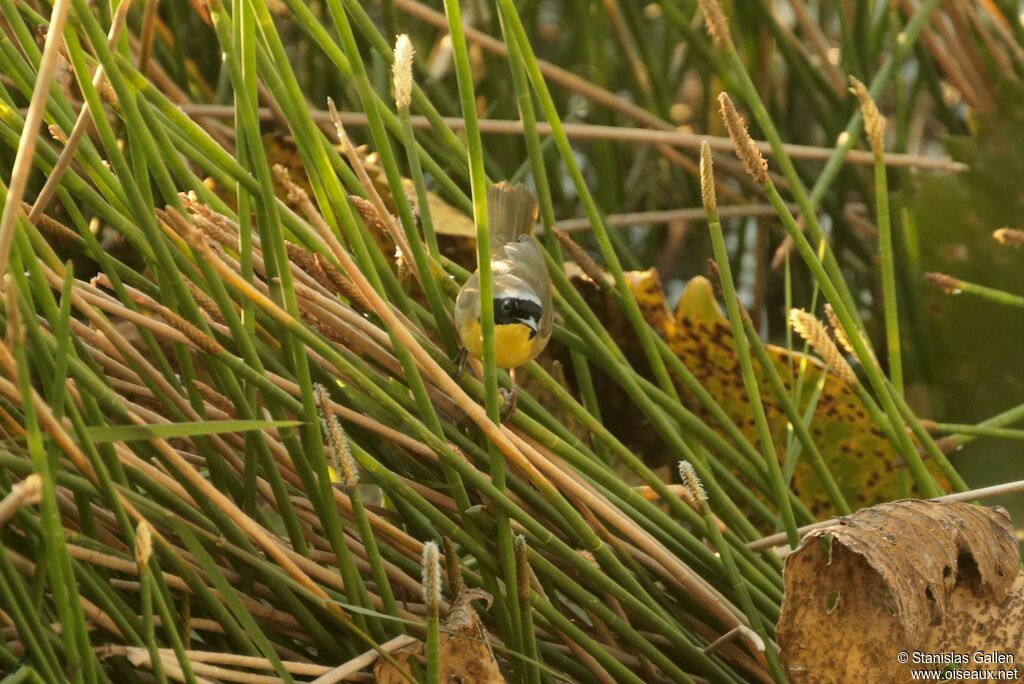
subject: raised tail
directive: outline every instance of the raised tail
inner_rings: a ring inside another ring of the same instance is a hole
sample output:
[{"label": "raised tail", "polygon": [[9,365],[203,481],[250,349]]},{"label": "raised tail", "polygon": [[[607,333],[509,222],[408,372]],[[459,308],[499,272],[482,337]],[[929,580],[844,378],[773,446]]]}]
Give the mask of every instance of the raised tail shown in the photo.
[{"label": "raised tail", "polygon": [[532,192],[523,184],[510,185],[506,182],[501,182],[489,188],[487,197],[491,252],[499,250],[506,244],[517,239],[522,235],[532,233],[538,214],[538,203]]}]

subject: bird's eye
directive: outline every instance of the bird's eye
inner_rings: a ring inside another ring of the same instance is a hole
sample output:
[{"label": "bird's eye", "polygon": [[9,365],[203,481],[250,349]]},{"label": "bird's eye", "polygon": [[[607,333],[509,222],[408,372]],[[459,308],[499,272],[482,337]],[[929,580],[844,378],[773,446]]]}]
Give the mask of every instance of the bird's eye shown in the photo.
[{"label": "bird's eye", "polygon": [[511,312],[514,310],[515,304],[512,300],[507,299],[502,301],[501,307],[504,312]]}]

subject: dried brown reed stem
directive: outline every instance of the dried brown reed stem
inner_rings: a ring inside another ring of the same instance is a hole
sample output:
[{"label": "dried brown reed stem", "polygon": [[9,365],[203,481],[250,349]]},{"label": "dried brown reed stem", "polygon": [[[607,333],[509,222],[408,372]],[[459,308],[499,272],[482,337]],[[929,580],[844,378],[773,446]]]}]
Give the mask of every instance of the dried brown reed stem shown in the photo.
[{"label": "dried brown reed stem", "polygon": [[0,501],[0,528],[24,506],[37,504],[41,500],[42,488],[42,478],[37,474],[33,473],[20,482],[13,485],[9,494]]},{"label": "dried brown reed stem", "polygon": [[332,99],[328,97],[328,109],[336,130],[342,150],[360,181],[379,218],[383,223],[396,246],[399,256],[415,276],[422,286],[423,281],[412,258],[412,253],[407,238],[398,221],[389,211],[368,174],[363,163],[356,150],[352,145],[345,131]]},{"label": "dried brown reed stem", "polygon": [[0,219],[0,275],[7,269],[18,218],[22,216],[21,202],[32,171],[35,149],[39,137],[37,133],[49,98],[50,87],[54,79],[60,49],[63,43],[62,35],[71,5],[71,0],[56,0],[53,5],[40,63],[16,153],[4,207]]},{"label": "dried brown reed stem", "polygon": [[[730,138],[678,131],[670,124],[663,122],[668,128],[660,127],[656,129],[565,122],[563,126],[568,137],[577,140],[607,140],[628,143],[648,144],[678,154],[675,148],[698,149],[702,141],[707,140],[714,151],[731,151],[734,146]],[[885,163],[891,167],[909,167],[960,173],[969,169],[966,164],[945,157],[903,153],[886,154]],[[524,131],[522,121],[500,119],[479,119],[481,134],[521,136]],[[791,158],[825,161],[834,152],[833,148],[791,143],[783,143],[783,149]],[[235,114],[232,106],[199,104],[181,105],[182,110],[195,117],[210,116],[229,118]],[[873,153],[865,150],[851,150],[844,160],[850,164],[870,165],[874,163]],[[338,112],[338,118],[347,126],[367,126],[368,122],[366,115],[358,112]],[[418,129],[432,129],[433,123],[424,116],[415,115],[410,118],[411,125]],[[325,110],[314,109],[309,112],[317,123],[331,123],[330,114]],[[465,124],[463,119],[456,117],[442,117],[441,121],[454,130],[462,130]],[[551,135],[550,125],[540,121],[536,124],[539,135]],[[754,141],[763,154],[773,155],[769,142]],[[262,108],[258,111],[262,120],[275,120],[270,108]],[[688,163],[685,168],[695,172],[695,165],[684,156]],[[682,160],[669,159],[683,167]],[[783,183],[775,182],[778,187],[784,187]],[[719,184],[720,194],[723,186]]]},{"label": "dried brown reed stem", "polygon": [[[929,501],[950,502],[982,500],[1002,496],[1008,496],[1024,492],[1024,479],[942,496],[929,499]],[[787,544],[785,533],[770,535],[761,539],[748,543],[747,547],[752,550],[761,550]],[[831,518],[798,528],[798,532],[802,535],[814,530],[832,525],[839,522],[842,518]]]},{"label": "dried brown reed stem", "polygon": [[608,289],[610,278],[606,271],[567,233],[562,230],[553,228],[552,232],[572,258],[580,267],[583,272],[601,289]]},{"label": "dried brown reed stem", "polygon": [[[61,241],[75,243],[82,243],[82,238],[78,233],[70,228],[49,216],[41,214],[35,222],[37,227],[43,232]],[[23,209],[27,212],[31,207],[28,203],[22,202]]]},{"label": "dried brown reed stem", "polygon": [[[81,140],[89,129],[92,116],[87,102],[83,104],[69,135],[57,126],[58,134],[50,127],[51,135],[62,142],[64,148],[50,172],[32,207],[27,214],[30,222],[36,223],[46,209],[56,191],[60,181],[73,159]],[[115,49],[119,41],[132,2],[129,0],[118,5],[113,15],[107,41],[107,49]],[[98,65],[93,73],[92,86],[100,90],[101,96],[109,102],[117,100],[105,77],[103,65]]]}]

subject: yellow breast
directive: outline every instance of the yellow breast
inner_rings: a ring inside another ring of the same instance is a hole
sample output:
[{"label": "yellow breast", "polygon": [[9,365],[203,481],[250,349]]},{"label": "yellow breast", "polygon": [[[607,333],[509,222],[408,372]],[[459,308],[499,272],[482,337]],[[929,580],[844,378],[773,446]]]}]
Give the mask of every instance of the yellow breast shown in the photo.
[{"label": "yellow breast", "polygon": [[[519,323],[495,325],[496,365],[501,368],[513,368],[524,365],[535,357],[543,348],[545,340],[536,335],[531,339],[529,327]],[[459,332],[463,344],[468,352],[476,358],[482,358],[482,335],[479,321],[471,320],[463,325]]]}]

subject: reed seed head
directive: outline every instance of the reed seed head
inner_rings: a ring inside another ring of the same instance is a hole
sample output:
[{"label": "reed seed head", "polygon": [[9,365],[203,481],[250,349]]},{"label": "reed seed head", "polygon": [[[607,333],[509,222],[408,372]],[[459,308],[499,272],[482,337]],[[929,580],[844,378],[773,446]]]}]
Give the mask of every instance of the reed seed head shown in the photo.
[{"label": "reed seed head", "polygon": [[1024,246],[1024,230],[1003,227],[993,232],[993,237],[999,244],[1019,247]]},{"label": "reed seed head", "polygon": [[317,264],[337,291],[345,296],[353,307],[365,313],[373,313],[373,308],[370,302],[354,283],[322,255],[316,255],[315,260]]},{"label": "reed seed head", "polygon": [[835,373],[849,384],[856,384],[856,375],[839,350],[829,335],[824,325],[813,315],[801,309],[791,309],[789,315],[789,321],[791,326],[818,354]]},{"label": "reed seed head", "polygon": [[514,544],[516,563],[517,592],[521,600],[525,602],[529,601],[531,590],[530,580],[529,549],[524,535],[516,535]]},{"label": "reed seed head", "polygon": [[[78,233],[55,219],[45,214],[40,214],[36,224],[37,227],[49,235],[65,242],[75,242],[81,239]],[[32,205],[23,201],[21,206],[27,215],[31,210]]]},{"label": "reed seed head", "polygon": [[750,176],[759,184],[763,186],[767,185],[769,181],[767,169],[767,163],[761,152],[751,138],[745,121],[736,109],[734,104],[727,93],[722,92],[719,97],[720,112],[736,149],[735,153]]},{"label": "reed seed head", "polygon": [[441,595],[440,562],[438,545],[431,541],[424,544],[422,560],[422,583],[425,601],[429,610],[437,611],[440,604]]},{"label": "reed seed head", "polygon": [[354,459],[343,427],[333,409],[328,391],[324,385],[315,382],[313,389],[314,397],[324,432],[327,449],[327,454],[331,461],[331,465],[338,474],[345,489],[350,492],[358,486],[358,470]]},{"label": "reed seed head", "polygon": [[724,292],[722,288],[721,272],[717,263],[714,259],[710,258],[707,261],[707,277],[712,286],[715,297],[724,302],[725,298]]},{"label": "reed seed head", "polygon": [[714,41],[719,45],[727,48],[732,46],[732,41],[727,18],[719,0],[699,0],[699,4],[704,17],[708,32]]},{"label": "reed seed head", "polygon": [[358,470],[346,435],[340,421],[336,415],[332,414],[328,417],[328,430],[331,436],[330,452],[335,470],[340,474],[342,483],[346,490],[350,492],[358,486]]},{"label": "reed seed head", "polygon": [[833,335],[841,347],[850,355],[855,355],[854,348],[839,321],[834,310],[830,304],[825,304],[824,309],[832,330]]},{"label": "reed seed head", "polygon": [[196,389],[203,398],[206,403],[208,403],[232,417],[235,416],[235,408],[231,401],[224,395],[220,393],[211,386],[197,378],[193,378],[191,381],[192,386]]},{"label": "reed seed head", "polygon": [[460,595],[465,588],[462,576],[459,557],[454,543],[448,536],[442,537],[446,572],[451,593],[455,596]]},{"label": "reed seed head", "polygon": [[152,553],[152,527],[147,521],[143,520],[139,522],[136,530],[135,549],[136,562],[142,570],[148,566],[149,559]]},{"label": "reed seed head", "polygon": [[402,34],[397,37],[394,52],[394,61],[392,67],[396,104],[399,109],[408,109],[411,104],[413,77],[413,65],[414,49],[408,35]]},{"label": "reed seed head", "polygon": [[694,504],[700,507],[708,502],[706,492],[692,464],[689,461],[683,460],[678,463],[678,469],[681,480],[691,494]]},{"label": "reed seed head", "polygon": [[939,288],[948,294],[957,295],[963,291],[959,280],[943,273],[933,272],[924,273],[925,280],[931,284]]},{"label": "reed seed head", "polygon": [[144,295],[136,295],[131,298],[141,308],[149,309],[157,313],[172,327],[180,332],[186,337],[200,350],[212,356],[218,356],[227,350],[214,338],[192,323],[187,319],[166,306],[154,302]]},{"label": "reed seed head", "polygon": [[878,159],[884,155],[884,142],[886,123],[870,93],[865,85],[854,77],[850,77],[851,86],[850,90],[859,100],[866,130],[873,152]]},{"label": "reed seed head", "polygon": [[69,141],[69,137],[62,127],[56,124],[48,125],[48,130],[52,138],[63,146],[67,145]]},{"label": "reed seed head", "polygon": [[717,215],[717,202],[715,190],[713,167],[713,159],[709,143],[705,140],[701,142],[700,155],[700,175],[702,199],[706,212],[712,215]]}]

